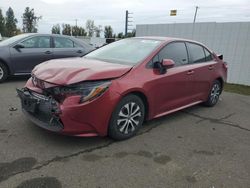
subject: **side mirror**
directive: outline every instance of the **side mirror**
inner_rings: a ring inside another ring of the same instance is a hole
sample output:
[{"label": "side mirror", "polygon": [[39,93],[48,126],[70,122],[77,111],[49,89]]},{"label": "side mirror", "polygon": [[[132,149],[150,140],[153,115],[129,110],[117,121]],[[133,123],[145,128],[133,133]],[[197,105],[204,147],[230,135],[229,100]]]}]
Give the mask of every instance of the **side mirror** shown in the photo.
[{"label": "side mirror", "polygon": [[154,67],[155,68],[157,68],[159,70],[160,74],[165,74],[167,70],[168,69],[173,67],[175,63],[174,62],[173,60],[169,59],[164,59],[160,62],[155,62]]},{"label": "side mirror", "polygon": [[221,54],[217,56],[219,57],[218,58],[221,60],[223,60],[223,55]]},{"label": "side mirror", "polygon": [[172,68],[175,64],[175,62],[173,60],[169,59],[163,59],[162,62],[162,66],[166,68]]},{"label": "side mirror", "polygon": [[23,44],[19,43],[15,45],[14,48],[16,49],[25,48],[25,46]]}]

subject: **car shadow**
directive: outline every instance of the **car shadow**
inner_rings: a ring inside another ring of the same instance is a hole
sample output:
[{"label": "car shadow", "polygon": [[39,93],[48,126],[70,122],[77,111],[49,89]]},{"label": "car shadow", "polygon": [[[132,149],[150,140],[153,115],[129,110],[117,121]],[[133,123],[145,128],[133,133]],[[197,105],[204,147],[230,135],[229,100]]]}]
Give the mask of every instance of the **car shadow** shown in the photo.
[{"label": "car shadow", "polygon": [[[37,126],[31,122],[29,122],[30,126],[29,127],[29,131],[38,136],[50,142],[53,142],[54,145],[70,146],[74,145],[75,147],[80,146],[87,145],[91,145],[93,146],[98,143],[105,142],[115,142],[115,141],[108,137],[102,137],[98,136],[92,137],[82,137],[63,135],[51,132],[43,129]],[[142,127],[136,136],[139,136],[147,132],[148,132],[157,127],[167,125],[175,121],[180,118],[185,118],[185,116],[187,116],[186,110],[189,111],[196,111],[196,110],[201,108],[205,108],[204,106],[200,105],[195,105],[197,106],[190,107],[186,109],[169,114],[152,120],[146,121],[144,123]]]},{"label": "car shadow", "polygon": [[33,137],[39,138],[38,142],[44,142],[41,140],[47,140],[45,141],[50,143],[50,144],[59,148],[63,147],[65,148],[70,147],[77,148],[81,148],[85,146],[94,146],[98,144],[103,143],[112,142],[113,140],[108,137],[98,137],[100,136],[92,137],[83,137],[64,135],[52,132],[49,131],[39,127],[33,123],[28,120],[26,121],[28,125],[29,126],[27,126],[29,130],[27,130],[35,136]]},{"label": "car shadow", "polygon": [[171,123],[176,121],[178,119],[185,118],[191,114],[195,113],[199,111],[202,111],[207,109],[207,107],[201,104],[197,104],[197,105],[186,108],[169,114],[156,118],[151,120],[145,121],[142,128],[139,132],[139,134],[143,134],[145,132],[149,132],[150,130],[156,128],[154,127],[164,126],[163,124],[167,125]]},{"label": "car shadow", "polygon": [[17,76],[10,76],[7,80],[3,81],[6,83],[11,82],[22,82],[27,81],[30,77],[30,75],[21,75]]}]

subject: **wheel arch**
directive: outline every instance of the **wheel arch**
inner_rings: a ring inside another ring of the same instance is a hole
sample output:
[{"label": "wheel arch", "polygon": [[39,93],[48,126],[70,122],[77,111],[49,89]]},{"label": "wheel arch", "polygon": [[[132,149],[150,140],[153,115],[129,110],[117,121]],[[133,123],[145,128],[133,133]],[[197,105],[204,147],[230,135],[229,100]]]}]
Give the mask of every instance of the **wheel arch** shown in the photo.
[{"label": "wheel arch", "polygon": [[6,62],[7,61],[4,61],[1,57],[0,59],[0,63],[4,64],[6,66],[8,73],[8,77],[11,73],[11,72],[10,68]]},{"label": "wheel arch", "polygon": [[129,95],[135,95],[139,97],[143,102],[145,106],[145,118],[144,118],[145,120],[148,119],[149,115],[149,112],[150,108],[148,99],[144,92],[140,90],[133,90],[129,91],[123,94],[122,97],[122,98]]},{"label": "wheel arch", "polygon": [[224,87],[224,81],[222,77],[219,77],[215,80],[218,80],[220,83],[222,88],[221,89],[221,93]]}]

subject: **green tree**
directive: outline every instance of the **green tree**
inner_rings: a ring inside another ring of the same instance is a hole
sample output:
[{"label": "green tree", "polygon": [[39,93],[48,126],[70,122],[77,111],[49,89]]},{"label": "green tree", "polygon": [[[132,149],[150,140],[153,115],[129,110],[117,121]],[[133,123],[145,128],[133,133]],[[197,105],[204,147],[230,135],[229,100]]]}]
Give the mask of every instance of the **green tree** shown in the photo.
[{"label": "green tree", "polygon": [[83,27],[73,26],[72,29],[72,35],[75,36],[86,36],[87,34],[84,28]]},{"label": "green tree", "polygon": [[117,38],[122,38],[120,39],[124,38],[123,32],[119,33],[118,32]]},{"label": "green tree", "polygon": [[86,23],[86,30],[89,37],[92,37],[94,34],[96,28],[94,24],[94,21],[92,20],[87,20]]},{"label": "green tree", "polygon": [[130,37],[135,37],[136,35],[136,29],[133,29],[132,32],[127,33],[127,37],[129,38]]},{"label": "green tree", "polygon": [[54,24],[51,30],[52,34],[61,34],[61,32],[60,25],[58,24],[55,25]]},{"label": "green tree", "polygon": [[104,30],[104,34],[105,38],[112,38],[113,34],[113,30],[111,26],[109,25],[110,26],[105,26]]},{"label": "green tree", "polygon": [[17,27],[16,25],[18,21],[17,20],[15,17],[13,9],[10,6],[9,8],[6,12],[5,25],[5,34],[7,37],[11,37],[15,35],[16,35],[17,31]]},{"label": "green tree", "polygon": [[95,35],[96,37],[100,37],[100,35],[102,31],[102,26],[100,25],[96,27],[95,28]]},{"label": "green tree", "polygon": [[23,32],[26,33],[36,33],[37,31],[37,22],[43,17],[39,16],[36,16],[34,10],[35,9],[31,9],[28,7],[26,7],[22,17],[23,23]]},{"label": "green tree", "polygon": [[79,27],[77,26],[72,26],[72,35],[75,36],[79,36]]},{"label": "green tree", "polygon": [[3,37],[5,34],[5,21],[4,17],[2,13],[2,11],[0,8],[0,33]]},{"label": "green tree", "polygon": [[87,33],[83,27],[79,27],[78,33],[79,31],[78,36],[87,36]]},{"label": "green tree", "polygon": [[62,34],[65,35],[71,35],[72,29],[70,25],[71,24],[62,24]]},{"label": "green tree", "polygon": [[17,28],[15,32],[15,36],[16,35],[22,34],[22,32],[20,28]]}]

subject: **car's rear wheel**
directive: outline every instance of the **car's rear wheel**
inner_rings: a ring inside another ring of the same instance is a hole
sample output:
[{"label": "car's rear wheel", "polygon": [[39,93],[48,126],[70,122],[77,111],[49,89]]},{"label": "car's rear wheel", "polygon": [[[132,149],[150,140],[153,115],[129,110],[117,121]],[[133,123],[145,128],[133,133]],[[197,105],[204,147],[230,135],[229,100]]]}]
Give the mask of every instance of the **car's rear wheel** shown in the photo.
[{"label": "car's rear wheel", "polygon": [[0,63],[0,83],[6,80],[8,75],[8,70],[6,66],[1,62]]},{"label": "car's rear wheel", "polygon": [[143,124],[145,113],[145,108],[142,100],[138,96],[131,94],[132,95],[128,95],[121,100],[116,107],[112,114],[111,120],[110,121],[108,133],[110,137],[116,140],[122,140],[127,139],[135,135]]},{"label": "car's rear wheel", "polygon": [[212,86],[207,100],[204,104],[207,106],[211,107],[215,105],[216,105],[219,100],[220,95],[222,90],[222,85],[220,81],[218,80],[216,80],[214,81]]}]

